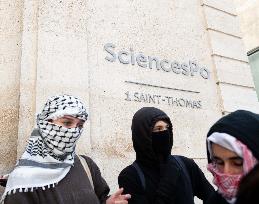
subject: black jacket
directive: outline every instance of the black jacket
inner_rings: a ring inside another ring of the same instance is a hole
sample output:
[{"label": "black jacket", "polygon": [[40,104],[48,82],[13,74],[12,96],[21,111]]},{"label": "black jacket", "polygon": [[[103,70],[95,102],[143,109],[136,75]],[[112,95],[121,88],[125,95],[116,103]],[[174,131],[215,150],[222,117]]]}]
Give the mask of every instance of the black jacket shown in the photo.
[{"label": "black jacket", "polygon": [[188,188],[185,175],[182,168],[180,168],[176,161],[169,156],[167,159],[163,160],[157,155],[155,153],[152,148],[152,140],[151,135],[153,126],[157,121],[162,120],[168,123],[171,136],[170,140],[168,142],[173,146],[173,140],[172,125],[169,117],[161,110],[151,107],[145,107],[136,112],[132,121],[132,135],[133,145],[136,152],[136,162],[139,166],[144,174],[146,186],[144,190],[141,180],[135,168],[131,165],[122,170],[118,178],[119,186],[124,188],[124,193],[130,193],[133,197],[129,200],[129,204],[194,204],[194,200],[193,197],[196,196],[203,200],[207,200],[209,196],[214,190],[210,183],[208,182],[203,173],[194,161],[185,157],[180,157],[185,165],[191,181],[191,187]]},{"label": "black jacket", "polygon": [[222,197],[219,193],[215,191],[214,193],[210,195],[208,199],[205,203],[206,204],[229,204],[226,200],[226,199]]},{"label": "black jacket", "polygon": [[154,169],[139,165],[144,173],[146,184],[146,189],[144,190],[141,184],[141,181],[134,167],[131,165],[125,168],[120,174],[118,180],[120,187],[124,187],[124,193],[130,193],[133,197],[129,200],[129,204],[187,204],[194,203],[193,197],[196,196],[202,200],[206,201],[209,197],[214,191],[213,187],[210,184],[205,177],[203,173],[197,165],[193,160],[185,157],[181,157],[182,161],[184,162],[191,179],[192,191],[185,192],[185,184],[184,179],[186,179],[184,174],[177,165],[173,161],[169,161],[172,163],[165,165],[167,166],[162,175],[160,175],[159,169]]}]

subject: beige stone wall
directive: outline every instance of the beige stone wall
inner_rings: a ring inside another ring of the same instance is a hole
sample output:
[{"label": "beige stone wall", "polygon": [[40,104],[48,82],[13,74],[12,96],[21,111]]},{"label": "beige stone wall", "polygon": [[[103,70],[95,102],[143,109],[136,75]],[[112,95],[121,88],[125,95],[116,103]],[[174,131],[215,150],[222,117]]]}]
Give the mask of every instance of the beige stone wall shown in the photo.
[{"label": "beige stone wall", "polygon": [[[213,69],[207,35],[202,16],[202,8],[198,2],[192,1],[157,1],[92,1],[90,5],[90,16],[88,24],[89,32],[89,59],[89,67],[93,69],[90,79],[92,93],[91,100],[95,103],[91,110],[92,127],[98,126],[100,128],[93,128],[91,133],[93,149],[92,153],[104,171],[104,175],[113,188],[116,184],[116,178],[121,169],[132,162],[135,156],[132,148],[130,128],[132,116],[136,110],[143,106],[156,106],[167,112],[172,118],[174,124],[175,141],[173,150],[174,154],[181,154],[199,159],[200,163],[205,162],[205,133],[209,125],[221,115],[219,105],[219,98],[216,91],[215,75],[211,73],[211,77],[208,81],[199,77],[189,77],[168,72],[152,70],[129,64],[123,65],[117,61],[111,63],[104,59],[108,54],[103,51],[103,46],[108,42],[114,43],[116,53],[122,50],[129,51],[131,47],[137,55],[140,51],[145,55],[155,56],[161,59],[165,59],[182,61],[195,60],[200,64],[208,67],[212,72]],[[158,104],[139,102],[135,102],[132,95],[136,93],[187,98],[194,100],[202,100],[203,109],[195,109],[169,105],[162,103]],[[197,94],[125,83],[125,81],[137,82],[166,87],[199,91]],[[130,95],[131,101],[125,101],[127,91]]]},{"label": "beige stone wall", "polygon": [[[19,86],[20,74],[21,52],[22,21],[23,2],[19,0],[18,1],[12,0],[14,1],[0,1],[0,39],[1,43],[0,48],[0,137],[1,141],[0,156],[0,170],[1,174],[6,174],[12,169],[14,164],[16,160],[17,150],[17,139],[18,127],[19,119],[18,121],[19,109]],[[0,192],[2,192],[3,188],[0,188]]]},{"label": "beige stone wall", "polygon": [[19,94],[20,92],[19,87],[20,75],[21,53],[22,22],[23,2],[14,0],[12,1],[0,1],[0,39],[1,43],[0,48],[0,113],[0,135],[1,139],[0,158],[0,173],[7,173],[13,166],[16,160],[17,142],[18,123],[19,123],[18,117],[19,109]]},{"label": "beige stone wall", "polygon": [[[232,2],[228,0],[219,1],[215,0],[191,1],[187,0],[152,0],[138,1],[118,0],[60,1],[26,0],[22,2],[14,1],[12,5],[3,4],[1,28],[1,38],[4,43],[1,47],[1,56],[7,56],[0,65],[1,79],[0,93],[1,143],[2,148],[0,152],[1,173],[7,172],[24,150],[26,142],[34,125],[35,115],[42,107],[48,96],[61,93],[73,94],[81,98],[89,108],[90,116],[83,134],[78,145],[78,152],[87,154],[95,160],[112,189],[117,188],[117,177],[120,170],[133,161],[135,156],[132,146],[130,129],[132,116],[142,106],[153,106],[163,109],[173,119],[175,140],[173,154],[181,154],[195,159],[206,173],[206,160],[205,139],[208,129],[221,115],[239,108],[259,111],[252,80],[246,57],[235,10]],[[175,74],[168,65],[163,69],[149,68],[147,63],[143,62],[143,55],[155,57],[166,63],[177,61],[186,66],[190,61],[195,62],[202,68],[208,69],[210,74],[209,80],[202,77],[199,72]],[[116,56],[112,62],[104,58],[113,58],[104,47],[108,43],[114,44],[112,51]],[[118,54],[124,50],[123,60],[136,60],[126,64],[121,63]],[[201,104],[200,108],[188,106],[186,101],[197,101]],[[138,63],[135,58],[142,54],[142,62]],[[144,99],[153,96],[154,100]],[[172,100],[178,100],[177,104]]]},{"label": "beige stone wall", "polygon": [[245,47],[247,52],[259,46],[259,1],[257,0],[236,0],[235,3],[236,4],[236,8],[240,21],[241,30],[243,35],[243,39],[245,44]]},{"label": "beige stone wall", "polygon": [[204,15],[208,32],[211,49],[211,54],[215,68],[215,73],[218,86],[218,91],[222,104],[221,109],[223,114],[231,112],[237,109],[247,109],[253,111],[258,112],[259,106],[250,69],[243,42],[239,24],[238,17],[234,4],[234,1],[224,0],[220,1],[210,0],[203,0]]}]

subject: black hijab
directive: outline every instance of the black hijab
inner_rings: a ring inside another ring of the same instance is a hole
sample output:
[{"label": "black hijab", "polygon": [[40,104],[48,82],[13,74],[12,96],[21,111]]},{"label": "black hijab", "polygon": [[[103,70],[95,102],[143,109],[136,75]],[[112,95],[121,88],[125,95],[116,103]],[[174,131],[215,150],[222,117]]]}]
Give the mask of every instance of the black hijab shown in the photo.
[{"label": "black hijab", "polygon": [[152,140],[151,133],[152,135],[152,130],[156,122],[160,120],[164,121],[169,125],[170,141],[169,140],[172,149],[173,143],[173,139],[172,124],[169,117],[162,110],[152,107],[143,107],[134,114],[132,121],[132,127],[131,125],[132,134],[133,146],[136,153],[136,161],[145,166],[156,166],[160,164],[158,156],[154,153],[152,146]]},{"label": "black hijab", "polygon": [[[234,137],[240,141],[244,144],[251,150],[254,157],[258,160],[259,160],[259,114],[244,110],[237,110],[225,116],[224,116],[215,123],[210,129],[207,135],[208,138],[213,132],[226,133]],[[207,147],[207,151],[209,164],[211,162],[210,155],[209,157],[208,144]]]}]

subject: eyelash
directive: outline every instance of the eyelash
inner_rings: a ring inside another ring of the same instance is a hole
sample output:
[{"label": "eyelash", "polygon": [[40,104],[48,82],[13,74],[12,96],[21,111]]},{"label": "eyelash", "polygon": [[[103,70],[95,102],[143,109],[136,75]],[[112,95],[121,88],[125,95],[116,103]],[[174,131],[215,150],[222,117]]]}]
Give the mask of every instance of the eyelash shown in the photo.
[{"label": "eyelash", "polygon": [[[216,165],[224,165],[224,161],[218,160],[213,160],[213,163]],[[232,164],[236,166],[240,166],[238,167],[243,166],[243,162],[240,162],[236,161],[238,162],[233,161]]]},{"label": "eyelash", "polygon": [[72,123],[69,121],[64,121],[64,123]]},{"label": "eyelash", "polygon": [[234,165],[239,166],[243,166],[243,162],[234,162]]},{"label": "eyelash", "polygon": [[63,124],[66,125],[71,125],[71,122],[69,121],[64,121]]},{"label": "eyelash", "polygon": [[83,128],[83,124],[79,124],[78,126],[79,128]]}]

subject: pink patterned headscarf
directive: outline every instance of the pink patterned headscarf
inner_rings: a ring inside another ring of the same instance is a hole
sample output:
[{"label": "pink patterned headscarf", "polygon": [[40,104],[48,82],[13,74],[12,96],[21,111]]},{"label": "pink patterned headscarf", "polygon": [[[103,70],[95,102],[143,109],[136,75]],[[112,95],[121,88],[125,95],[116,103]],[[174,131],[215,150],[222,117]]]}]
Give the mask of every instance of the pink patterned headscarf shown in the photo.
[{"label": "pink patterned headscarf", "polygon": [[243,160],[243,172],[240,174],[236,174],[232,175],[223,173],[219,171],[219,170],[213,163],[209,163],[207,167],[207,168],[212,174],[214,178],[213,179],[213,183],[218,187],[218,191],[229,203],[233,203],[235,200],[236,195],[240,180],[246,174],[254,167],[257,162],[257,161],[250,150],[249,150],[247,146],[235,138],[230,135],[223,133],[215,133],[217,134],[212,134],[212,138],[208,137],[209,146],[209,150],[211,158],[213,157],[211,149],[211,142],[215,143],[224,147],[234,152],[240,156]]}]

